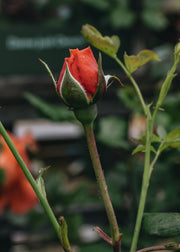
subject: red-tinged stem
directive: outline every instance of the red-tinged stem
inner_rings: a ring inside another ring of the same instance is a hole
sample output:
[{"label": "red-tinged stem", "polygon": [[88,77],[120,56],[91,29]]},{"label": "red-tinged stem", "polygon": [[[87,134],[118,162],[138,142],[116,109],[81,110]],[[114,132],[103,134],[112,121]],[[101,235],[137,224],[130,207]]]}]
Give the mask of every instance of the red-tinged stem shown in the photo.
[{"label": "red-tinged stem", "polygon": [[137,252],[148,252],[152,251],[167,250],[180,250],[180,244],[173,244],[170,243],[166,245],[161,245],[153,246],[141,249],[136,251]]},{"label": "red-tinged stem", "polygon": [[112,238],[107,235],[107,234],[102,231],[104,230],[102,230],[98,227],[94,227],[94,231],[104,240],[111,245],[112,245]]},{"label": "red-tinged stem", "polygon": [[115,252],[119,252],[120,250],[120,241],[122,234],[119,233],[119,229],[114,211],[109,194],[107,189],[107,185],[105,179],[98,153],[93,129],[93,125],[92,123],[90,124],[85,124],[83,125],[89,150],[92,162],[92,163],[96,177],[99,188],[104,204],[108,218],[110,224],[112,236],[112,244],[114,251]]}]

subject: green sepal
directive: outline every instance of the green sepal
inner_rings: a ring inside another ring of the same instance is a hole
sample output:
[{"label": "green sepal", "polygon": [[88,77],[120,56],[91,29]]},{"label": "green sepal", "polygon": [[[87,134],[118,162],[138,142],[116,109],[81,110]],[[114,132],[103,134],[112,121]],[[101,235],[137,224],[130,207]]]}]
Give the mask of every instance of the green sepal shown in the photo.
[{"label": "green sepal", "polygon": [[140,67],[144,65],[150,61],[159,61],[159,59],[158,54],[150,50],[142,50],[136,55],[134,55],[128,56],[126,52],[125,51],[124,57],[124,61],[127,68],[130,73],[132,73],[138,69]]},{"label": "green sepal", "polygon": [[79,109],[74,109],[74,114],[77,120],[81,122],[83,126],[84,125],[88,125],[92,123],[93,123],[97,116],[97,108],[96,104],[92,104],[85,108]]},{"label": "green sepal", "polygon": [[60,95],[62,98],[64,102],[64,103],[70,107],[77,109],[79,108],[83,108],[88,106],[90,101],[89,101],[85,91],[78,81],[72,76],[69,70],[67,63],[66,64],[66,70],[63,77],[60,89]]},{"label": "green sepal", "polygon": [[107,84],[106,82],[107,88],[109,88],[111,86],[114,81],[121,85],[123,88],[124,86],[124,85],[118,77],[114,75],[111,76],[110,74],[108,80],[106,80]]},{"label": "green sepal", "polygon": [[99,53],[98,66],[98,83],[97,87],[96,92],[91,103],[96,103],[98,99],[99,100],[101,98],[106,91],[107,89],[106,81],[105,80],[104,73],[102,67],[102,60],[101,53]]},{"label": "green sepal", "polygon": [[47,62],[46,64],[42,59],[39,58],[39,60],[45,67],[52,81],[56,91],[57,89],[57,84],[55,79],[48,65],[47,66]]},{"label": "green sepal", "polygon": [[86,40],[95,47],[108,55],[114,58],[116,55],[120,46],[120,40],[118,36],[114,35],[111,37],[105,36],[103,37],[101,33],[94,27],[91,25],[87,24],[82,26],[82,33]]}]

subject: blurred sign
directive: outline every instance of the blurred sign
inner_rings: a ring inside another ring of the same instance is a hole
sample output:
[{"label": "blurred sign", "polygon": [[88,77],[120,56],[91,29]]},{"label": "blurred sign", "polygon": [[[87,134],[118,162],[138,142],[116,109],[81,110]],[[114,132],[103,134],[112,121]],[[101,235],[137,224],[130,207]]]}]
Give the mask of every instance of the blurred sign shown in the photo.
[{"label": "blurred sign", "polygon": [[45,73],[45,69],[38,59],[39,57],[46,62],[52,70],[54,72],[59,72],[62,66],[65,57],[69,56],[68,52],[69,48],[83,48],[85,45],[85,40],[77,29],[77,27],[72,33],[72,26],[71,28],[71,32],[63,30],[58,27],[49,27],[41,26],[37,24],[31,25],[16,25],[0,26],[0,76],[13,75],[32,75],[41,74]]}]

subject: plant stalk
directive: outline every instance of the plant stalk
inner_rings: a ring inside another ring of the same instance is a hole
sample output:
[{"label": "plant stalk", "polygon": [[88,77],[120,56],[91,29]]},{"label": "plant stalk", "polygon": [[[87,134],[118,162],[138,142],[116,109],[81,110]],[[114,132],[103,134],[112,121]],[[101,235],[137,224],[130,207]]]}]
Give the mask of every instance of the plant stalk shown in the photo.
[{"label": "plant stalk", "polygon": [[143,109],[144,113],[147,118],[146,123],[146,137],[145,156],[144,169],[142,185],[141,189],[140,200],[137,214],[136,221],[133,238],[131,246],[130,252],[134,252],[136,249],[139,237],[140,230],[145,207],[146,200],[149,184],[150,179],[154,165],[157,160],[160,154],[159,150],[155,157],[152,163],[150,165],[151,144],[152,140],[153,130],[155,119],[158,111],[163,101],[167,94],[174,76],[175,76],[174,73],[179,62],[179,57],[176,57],[174,64],[169,73],[168,73],[166,78],[161,89],[157,103],[153,114],[151,115],[150,109],[146,105],[140,90],[136,82],[132,76],[121,61],[115,56],[114,58],[118,64],[119,64],[130,80],[135,89],[136,92],[138,96]]},{"label": "plant stalk", "polygon": [[146,129],[147,127],[146,136],[145,157],[144,169],[142,185],[141,189],[140,200],[137,215],[136,221],[133,238],[131,246],[130,252],[134,252],[136,249],[139,237],[140,230],[141,228],[142,220],[144,212],[146,200],[149,184],[150,176],[149,178],[150,170],[150,158],[151,144],[151,140],[153,128],[153,124],[152,119],[150,115],[148,115],[146,123]]},{"label": "plant stalk", "polygon": [[104,204],[109,222],[110,224],[112,236],[112,244],[114,251],[115,252],[121,251],[120,250],[120,241],[122,234],[119,233],[119,228],[117,222],[117,221],[113,207],[111,201],[107,188],[107,186],[99,157],[96,144],[95,137],[94,138],[93,124],[86,124],[84,125],[83,125],[89,150],[94,170],[99,188]]},{"label": "plant stalk", "polygon": [[[37,196],[40,202],[49,218],[56,232],[59,239],[62,240],[60,239],[59,228],[59,224],[47,200],[43,195],[39,189],[37,185],[35,180],[29,170],[22,158],[18,152],[15,146],[5,129],[1,122],[0,123],[0,133],[6,142],[11,151],[14,156],[16,160],[20,166],[24,174],[28,180]],[[23,202],[22,203],[23,205]]]},{"label": "plant stalk", "polygon": [[145,207],[146,199],[149,185],[150,173],[150,158],[151,144],[151,140],[155,115],[154,114],[153,120],[151,116],[150,110],[146,105],[144,101],[144,99],[140,90],[136,82],[132,76],[121,61],[116,57],[115,58],[114,58],[118,64],[119,64],[127,76],[130,80],[136,92],[141,104],[144,113],[147,118],[146,123],[146,129],[147,131],[146,136],[145,157],[144,169],[142,185],[141,189],[140,200],[137,214],[136,221],[133,238],[131,246],[130,252],[134,252],[136,249],[139,237],[140,230]]},{"label": "plant stalk", "polygon": [[175,245],[172,241],[172,244],[170,243],[166,245],[158,245],[145,248],[141,249],[135,252],[148,252],[152,251],[167,250],[172,250],[170,251],[174,250],[172,251],[176,250],[180,250],[180,244],[176,244],[175,242]]},{"label": "plant stalk", "polygon": [[136,249],[139,237],[140,230],[145,206],[149,183],[151,176],[153,168],[160,154],[160,151],[158,150],[154,159],[150,165],[151,140],[152,142],[153,129],[155,120],[158,110],[163,102],[164,98],[165,98],[169,89],[177,66],[177,62],[176,61],[167,76],[164,83],[160,93],[158,101],[157,101],[155,109],[152,115],[152,117],[149,109],[147,109],[146,131],[146,139],[145,156],[144,171],[142,185],[139,204],[136,221],[134,233],[132,242],[130,252],[134,252]]}]

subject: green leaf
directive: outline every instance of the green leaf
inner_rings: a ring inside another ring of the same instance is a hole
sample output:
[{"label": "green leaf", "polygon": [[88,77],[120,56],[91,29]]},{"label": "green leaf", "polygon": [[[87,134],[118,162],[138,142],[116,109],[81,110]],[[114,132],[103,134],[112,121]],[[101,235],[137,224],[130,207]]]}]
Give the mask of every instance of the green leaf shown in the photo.
[{"label": "green leaf", "polygon": [[159,61],[159,57],[158,54],[150,50],[142,50],[142,52],[141,50],[137,56],[141,59],[143,65],[150,61]]},{"label": "green leaf", "polygon": [[82,31],[81,31],[86,40],[95,47],[105,53],[114,58],[115,57],[120,45],[120,41],[118,36],[114,35],[111,37],[105,36],[103,37],[101,33],[94,27],[88,24],[82,26]]},{"label": "green leaf", "polygon": [[161,142],[160,138],[156,135],[154,134],[153,133],[152,142]]},{"label": "green leaf", "polygon": [[180,146],[180,127],[175,129],[174,130],[167,134],[166,138],[164,139],[164,143],[161,148],[160,150],[162,151],[166,148],[168,147],[175,148],[179,148]]},{"label": "green leaf", "polygon": [[54,121],[74,121],[76,120],[74,115],[73,112],[64,107],[53,105],[34,95],[30,93],[25,93],[25,97],[36,109],[46,117]]},{"label": "green leaf", "polygon": [[132,73],[138,69],[141,65],[141,61],[138,57],[134,55],[128,56],[126,52],[125,51],[124,57],[124,61],[127,68],[130,73]]},{"label": "green leaf", "polygon": [[[133,155],[139,152],[145,152],[145,145],[140,145],[142,144],[139,145],[133,150],[132,155]],[[154,147],[152,145],[151,148],[150,148],[152,152],[156,153],[156,151]]]},{"label": "green leaf", "polygon": [[[160,138],[156,135],[154,134],[153,134],[151,142],[153,143],[154,142],[161,142]],[[146,135],[145,134],[138,139],[137,140],[142,142],[145,143],[146,139]]]},{"label": "green leaf", "polygon": [[145,146],[143,145],[139,145],[133,150],[132,155],[133,155],[139,152],[144,151],[145,151]]},{"label": "green leaf", "polygon": [[140,67],[144,65],[150,61],[159,61],[159,59],[158,54],[150,50],[143,50],[139,52],[137,56],[135,55],[128,56],[126,52],[125,51],[124,57],[124,61],[127,68],[130,73],[132,73],[138,69]]},{"label": "green leaf", "polygon": [[143,221],[142,225],[144,230],[149,234],[151,235],[155,235],[165,237],[170,237],[178,235],[180,235],[180,213],[146,213],[145,215],[144,213]]}]

